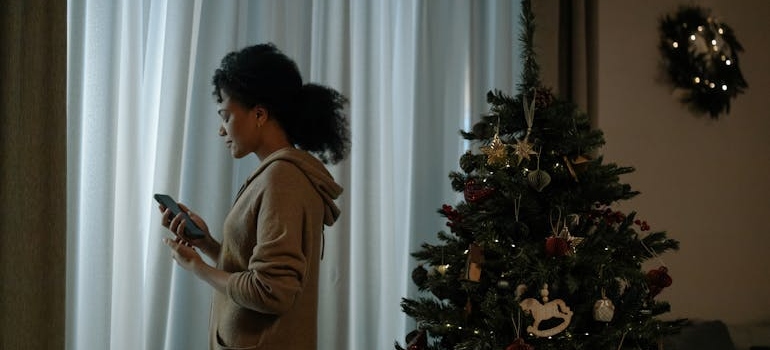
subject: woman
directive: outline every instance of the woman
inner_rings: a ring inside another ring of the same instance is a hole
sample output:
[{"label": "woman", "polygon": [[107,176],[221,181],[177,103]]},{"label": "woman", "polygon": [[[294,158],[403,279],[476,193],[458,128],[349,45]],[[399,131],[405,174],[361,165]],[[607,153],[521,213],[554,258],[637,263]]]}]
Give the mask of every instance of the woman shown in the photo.
[{"label": "woman", "polygon": [[[218,113],[222,120],[219,132],[234,159],[254,153],[261,160],[260,165],[245,182],[224,222],[221,244],[212,237],[204,221],[184,206],[180,205],[206,234],[205,238],[191,239],[184,237],[185,221],[181,214],[174,217],[161,205],[164,225],[176,235],[175,239],[164,239],[177,263],[214,287],[210,325],[210,349],[316,349],[319,262],[322,251],[324,225],[333,225],[340,212],[334,202],[342,191],[322,163],[337,163],[346,157],[350,147],[348,124],[342,112],[346,98],[328,87],[303,83],[296,64],[271,44],[260,44],[226,55],[213,76],[214,94],[220,107]],[[206,264],[194,248],[217,261],[216,267]],[[319,160],[307,152],[318,154]]]}]

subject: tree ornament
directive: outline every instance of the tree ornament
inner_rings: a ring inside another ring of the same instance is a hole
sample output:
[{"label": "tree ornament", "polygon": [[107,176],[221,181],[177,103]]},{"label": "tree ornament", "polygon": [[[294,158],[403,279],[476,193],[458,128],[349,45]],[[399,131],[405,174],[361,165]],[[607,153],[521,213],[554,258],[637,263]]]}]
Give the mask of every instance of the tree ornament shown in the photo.
[{"label": "tree ornament", "polygon": [[[568,249],[567,254],[572,255],[577,253],[577,246],[581,244],[584,239],[583,237],[578,237],[572,236],[568,228],[567,220],[566,219],[558,236],[563,239],[567,242]],[[573,214],[572,216],[577,220],[577,216]]]},{"label": "tree ornament", "polygon": [[[531,133],[533,123],[535,107],[535,103],[534,99],[531,104],[527,100],[526,96],[522,94],[524,109],[525,119],[527,126],[527,131],[523,139],[517,141],[514,147],[514,152],[518,158],[518,164],[525,159],[529,160],[531,155],[537,154],[534,150],[534,145],[528,141]],[[535,92],[535,100],[537,96]]]},{"label": "tree ornament", "polygon": [[494,191],[494,189],[477,183],[474,179],[469,179],[465,182],[464,193],[464,197],[467,202],[477,202],[486,198],[490,196]]},{"label": "tree ornament", "polygon": [[[541,291],[541,293],[544,304],[533,298],[529,298],[525,299],[519,303],[522,310],[531,314],[534,320],[533,325],[527,327],[528,332],[538,337],[549,337],[559,333],[565,330],[571,321],[573,313],[563,300],[559,299],[548,301],[548,286],[546,283]],[[562,319],[561,323],[549,329],[541,330],[539,326],[541,322],[554,318]]]},{"label": "tree ornament", "polygon": [[[432,270],[442,276],[445,276],[450,266],[449,264],[445,264],[444,259],[444,247],[442,247],[441,252],[441,263],[438,265],[434,266]],[[435,275],[435,273],[432,274]]]},{"label": "tree ornament", "polygon": [[540,169],[540,158],[538,155],[537,169],[534,171],[528,173],[527,176],[528,182],[532,188],[534,188],[537,192],[541,192],[548,184],[550,184],[551,179],[550,175],[546,172]]},{"label": "tree ornament", "polygon": [[531,155],[535,155],[534,146],[533,144],[529,142],[527,138],[521,139],[523,140],[518,140],[514,146],[514,153],[518,158],[517,166],[521,163],[521,161],[525,159],[529,160]]},{"label": "tree ornament", "polygon": [[411,274],[412,279],[416,286],[420,287],[421,288],[424,286],[428,279],[428,272],[422,265],[418,265],[412,272],[412,276]]},{"label": "tree ornament", "polygon": [[602,298],[596,301],[593,308],[593,316],[596,321],[606,322],[610,322],[614,317],[615,307],[612,301],[608,298],[606,296],[604,288],[602,288]]},{"label": "tree ornament", "polygon": [[671,286],[672,282],[672,278],[669,276],[667,267],[662,266],[657,269],[653,269],[649,271],[646,275],[646,279],[649,290],[649,298],[651,299],[658,295],[664,288]]},{"label": "tree ornament", "polygon": [[570,249],[569,244],[565,239],[557,236],[551,236],[546,239],[545,250],[547,257],[561,257],[567,255]]},{"label": "tree ornament", "polygon": [[581,155],[571,158],[565,155],[563,159],[567,167],[570,174],[576,182],[579,182],[578,174],[584,172],[587,168],[591,160],[590,156],[585,155]]},{"label": "tree ornament", "polygon": [[482,152],[487,155],[487,164],[493,166],[504,166],[508,164],[507,148],[500,138],[498,130],[499,128],[499,118],[498,121],[498,126],[496,130],[492,140],[489,145],[480,148]]},{"label": "tree ornament", "polygon": [[556,222],[552,221],[553,211],[551,213],[551,217],[550,219],[551,223],[552,235],[546,239],[545,251],[547,257],[561,257],[567,255],[571,252],[571,243],[570,239],[575,239],[569,232],[565,221],[564,225],[561,231],[557,231],[561,224],[561,212],[558,208],[558,214]]},{"label": "tree ornament", "polygon": [[471,243],[468,249],[468,256],[466,261],[466,265],[464,279],[468,281],[475,282],[479,282],[481,279],[482,265],[484,261],[483,248],[479,245],[475,243]]},{"label": "tree ornament", "polygon": [[545,283],[541,289],[540,291],[541,299],[544,303],[547,303],[549,300],[549,291],[548,287],[549,287],[547,283]]},{"label": "tree ornament", "polygon": [[[516,317],[511,316],[512,323],[514,330],[514,332],[517,338],[505,350],[534,350],[534,347],[526,343],[521,336],[521,309],[518,309]],[[520,295],[517,295],[516,301],[520,300],[519,299]],[[526,286],[523,288],[526,289]]]},{"label": "tree ornament", "polygon": [[409,350],[423,350],[427,348],[427,331],[420,329],[410,332],[406,337],[407,346],[406,349]]},{"label": "tree ornament", "polygon": [[531,345],[527,344],[521,337],[519,337],[512,343],[506,347],[506,350],[534,350],[535,348]]},{"label": "tree ornament", "polygon": [[448,264],[442,264],[440,265],[434,266],[434,270],[440,274],[442,276],[446,275],[446,273],[450,265]]}]

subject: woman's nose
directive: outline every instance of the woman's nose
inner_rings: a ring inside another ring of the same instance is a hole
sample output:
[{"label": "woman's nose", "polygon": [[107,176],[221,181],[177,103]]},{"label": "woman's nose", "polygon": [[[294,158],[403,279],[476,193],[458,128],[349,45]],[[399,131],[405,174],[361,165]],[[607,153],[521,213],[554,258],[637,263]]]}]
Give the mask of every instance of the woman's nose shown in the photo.
[{"label": "woman's nose", "polygon": [[220,126],[219,131],[219,136],[226,136],[227,134],[225,129],[224,126]]}]

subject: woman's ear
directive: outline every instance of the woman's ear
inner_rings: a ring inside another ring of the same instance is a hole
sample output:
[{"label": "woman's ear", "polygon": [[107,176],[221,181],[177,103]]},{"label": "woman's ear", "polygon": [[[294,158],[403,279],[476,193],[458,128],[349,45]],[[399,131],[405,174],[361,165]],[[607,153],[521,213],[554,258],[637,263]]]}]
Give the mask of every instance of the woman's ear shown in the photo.
[{"label": "woman's ear", "polygon": [[267,109],[261,106],[257,105],[251,111],[255,117],[256,121],[258,127],[261,127],[268,120],[269,116]]}]

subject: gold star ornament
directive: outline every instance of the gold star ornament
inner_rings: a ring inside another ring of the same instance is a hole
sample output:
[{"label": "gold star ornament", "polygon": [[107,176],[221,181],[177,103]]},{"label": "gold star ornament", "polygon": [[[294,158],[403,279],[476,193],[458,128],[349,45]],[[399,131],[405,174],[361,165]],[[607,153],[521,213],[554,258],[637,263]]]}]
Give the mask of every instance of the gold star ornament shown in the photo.
[{"label": "gold star ornament", "polygon": [[496,133],[493,138],[489,145],[480,148],[482,152],[487,155],[487,164],[490,165],[503,166],[507,164],[508,160],[507,150],[506,146],[499,137],[500,136]]},{"label": "gold star ornament", "polygon": [[528,141],[526,137],[521,140],[517,140],[517,142],[514,146],[514,153],[518,158],[518,164],[520,164],[522,160],[526,159],[529,160],[531,155],[535,155],[538,153],[534,151],[534,145]]}]

